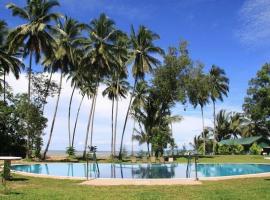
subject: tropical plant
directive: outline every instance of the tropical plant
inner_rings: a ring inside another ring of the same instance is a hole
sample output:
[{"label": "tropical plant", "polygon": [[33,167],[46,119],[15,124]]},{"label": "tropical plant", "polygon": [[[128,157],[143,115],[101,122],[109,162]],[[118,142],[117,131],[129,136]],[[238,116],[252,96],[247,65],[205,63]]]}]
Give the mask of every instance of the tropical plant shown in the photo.
[{"label": "tropical plant", "polygon": [[[202,121],[202,132],[204,133],[205,126],[204,119],[204,114],[203,109],[205,105],[209,102],[209,92],[208,77],[204,74],[203,74],[201,70],[203,68],[199,67],[198,69],[195,69],[194,73],[190,78],[187,85],[187,94],[190,102],[194,107],[195,108],[199,105],[201,109]],[[205,135],[203,136],[204,142],[204,155],[206,151],[206,139]]]},{"label": "tropical plant", "polygon": [[256,155],[260,155],[260,154],[262,150],[262,149],[257,143],[253,143],[249,150],[251,154]]},{"label": "tropical plant", "polygon": [[74,40],[77,39],[76,34],[73,34],[72,29],[70,29],[70,18],[65,18],[64,23],[60,21],[59,21],[57,29],[62,31],[57,31],[57,37],[55,41],[54,50],[53,48],[54,53],[49,56],[51,57],[46,57],[45,62],[44,60],[44,65],[52,68],[50,69],[54,72],[60,71],[60,75],[59,86],[55,108],[48,141],[46,147],[44,151],[43,159],[45,159],[51,140],[56,118],[60,97],[62,86],[63,76],[73,70],[74,66],[74,55],[76,50],[73,45]]},{"label": "tropical plant", "polygon": [[[7,25],[4,21],[0,20],[0,69],[1,77],[3,74],[3,80],[0,82],[0,89],[3,88],[4,102],[6,101],[6,75],[10,73],[11,71],[17,80],[19,77],[21,67],[22,68],[24,68],[24,66],[22,62],[18,59],[14,53],[8,53],[8,49],[7,47],[8,45],[6,40],[6,36],[8,33]],[[1,82],[3,83],[3,87],[1,83]]]},{"label": "tropical plant", "polygon": [[119,155],[119,159],[121,159],[122,149],[124,136],[127,122],[135,91],[136,86],[139,79],[144,79],[145,74],[152,71],[153,66],[157,66],[161,63],[160,62],[157,58],[153,57],[153,54],[158,54],[163,55],[164,51],[160,48],[154,45],[154,41],[160,38],[159,37],[156,33],[155,33],[143,26],[139,27],[138,33],[136,33],[132,25],[131,30],[130,40],[131,44],[131,58],[133,62],[132,72],[134,79],[133,91],[132,91],[127,112],[125,118],[121,139]]},{"label": "tropical plant", "polygon": [[226,76],[225,71],[217,66],[213,65],[212,66],[208,74],[209,78],[209,81],[210,97],[212,101],[213,105],[213,116],[214,124],[213,133],[215,137],[216,117],[216,101],[218,100],[223,101],[223,96],[227,96],[227,94],[229,91],[229,80]]},{"label": "tropical plant", "polygon": [[26,23],[18,26],[13,30],[9,33],[8,40],[9,44],[9,48],[11,52],[16,52],[19,47],[23,47],[23,56],[25,57],[29,55],[28,78],[29,78],[28,85],[28,96],[29,102],[31,97],[30,90],[31,81],[32,65],[32,57],[35,56],[35,61],[39,62],[42,52],[47,56],[52,53],[52,44],[55,42],[50,32],[53,28],[50,22],[58,20],[61,16],[60,14],[52,12],[52,10],[55,6],[59,6],[58,1],[54,0],[26,0],[26,6],[20,7],[12,3],[7,4],[7,8],[11,10],[13,16],[17,16],[26,21]]}]

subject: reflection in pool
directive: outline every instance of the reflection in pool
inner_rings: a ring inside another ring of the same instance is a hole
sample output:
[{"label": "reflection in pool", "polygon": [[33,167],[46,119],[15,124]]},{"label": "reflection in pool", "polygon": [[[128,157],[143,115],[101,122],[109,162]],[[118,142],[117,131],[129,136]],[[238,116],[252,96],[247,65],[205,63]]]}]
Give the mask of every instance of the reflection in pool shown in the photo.
[{"label": "reflection in pool", "polygon": [[[100,174],[97,173],[96,165],[92,164],[89,164],[88,169],[89,177],[110,178],[178,178],[186,178],[187,176],[193,178],[195,177],[195,168],[193,164],[191,167],[190,174],[186,174],[187,166],[186,164],[179,164],[175,163],[171,164],[126,164],[104,163],[99,163]],[[12,166],[13,170],[38,174],[42,174],[58,176],[83,177],[87,177],[87,165],[84,163],[50,163],[46,164],[22,165],[16,165]],[[270,172],[270,165],[262,164],[198,164],[198,177],[205,177],[228,176],[234,175],[253,174],[259,173]]]}]

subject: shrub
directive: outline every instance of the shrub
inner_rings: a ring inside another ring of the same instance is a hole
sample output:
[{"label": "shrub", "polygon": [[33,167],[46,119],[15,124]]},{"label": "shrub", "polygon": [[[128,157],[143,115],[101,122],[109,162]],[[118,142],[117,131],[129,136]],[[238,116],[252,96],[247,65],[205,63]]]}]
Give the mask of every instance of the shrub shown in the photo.
[{"label": "shrub", "polygon": [[219,145],[218,150],[218,154],[223,155],[227,155],[231,154],[229,145]]},{"label": "shrub", "polygon": [[74,157],[75,156],[75,152],[76,152],[75,148],[70,146],[71,147],[67,147],[66,150],[66,154],[70,157]]},{"label": "shrub", "polygon": [[241,145],[237,144],[235,145],[231,145],[231,153],[233,154],[237,154],[235,155],[239,154],[242,154],[244,150],[244,147]]},{"label": "shrub", "polygon": [[261,149],[263,149],[258,145],[256,144],[258,143],[253,143],[253,144],[250,148],[249,150],[251,154],[255,155],[259,155],[261,153]]},{"label": "shrub", "polygon": [[218,151],[217,149],[218,154],[224,155],[237,154],[242,154],[242,153],[244,149],[244,147],[243,146],[238,144],[233,144],[235,145],[219,145],[218,147]]}]

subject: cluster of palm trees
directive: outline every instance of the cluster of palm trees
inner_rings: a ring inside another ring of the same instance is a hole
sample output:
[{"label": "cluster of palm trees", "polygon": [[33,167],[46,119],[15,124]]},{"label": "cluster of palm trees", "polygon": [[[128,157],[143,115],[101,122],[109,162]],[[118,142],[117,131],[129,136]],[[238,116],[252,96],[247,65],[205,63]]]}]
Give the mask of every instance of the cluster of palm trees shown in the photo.
[{"label": "cluster of palm trees", "polygon": [[213,130],[214,138],[216,138],[216,121],[217,123],[216,114],[216,101],[223,101],[223,97],[228,95],[229,89],[229,79],[227,78],[224,70],[217,66],[213,65],[208,73],[206,74],[202,72],[201,68],[197,68],[193,73],[193,74],[188,81],[187,88],[188,98],[190,102],[194,107],[200,106],[202,119],[202,132],[204,155],[206,151],[206,140],[207,138],[205,133],[207,132],[204,121],[204,107],[211,101],[213,105]]},{"label": "cluster of palm trees", "polygon": [[[51,75],[55,73],[60,74],[59,83],[52,123],[50,127],[49,138],[45,148],[43,158],[45,158],[50,145],[57,117],[57,113],[61,92],[63,80],[66,78],[70,80],[73,90],[70,99],[68,118],[68,127],[69,149],[73,149],[76,132],[77,123],[81,105],[84,99],[92,100],[89,112],[89,117],[86,129],[84,151],[84,156],[88,145],[92,146],[93,131],[95,112],[98,90],[101,83],[105,83],[107,87],[103,92],[103,95],[108,97],[112,102],[112,121],[111,152],[112,156],[116,156],[116,141],[117,129],[118,107],[119,99],[128,97],[129,91],[129,86],[126,80],[128,76],[127,66],[132,64],[132,74],[134,78],[134,83],[132,91],[130,95],[130,99],[121,136],[119,157],[121,158],[124,137],[127,121],[130,114],[131,107],[135,94],[135,89],[139,80],[143,80],[146,73],[151,72],[153,67],[159,65],[160,61],[153,54],[164,54],[163,50],[155,45],[154,41],[160,37],[148,29],[144,26],[139,26],[137,33],[132,25],[130,36],[116,27],[114,21],[109,18],[104,14],[86,24],[81,23],[76,20],[53,11],[60,3],[56,0],[27,0],[25,7],[20,7],[12,3],[8,3],[7,8],[11,10],[13,16],[20,18],[25,22],[8,32],[8,36],[5,40],[1,38],[5,33],[5,22],[0,22],[0,48],[0,72],[4,77],[11,71],[18,79],[20,71],[24,65],[18,58],[29,59],[29,63],[27,67],[28,77],[28,101],[31,102],[31,83],[33,67],[33,58],[36,63],[40,63],[43,67],[40,71],[47,72]],[[81,97],[81,101],[77,113],[73,131],[71,131],[70,112],[72,104],[73,95],[75,90],[79,90]],[[7,82],[3,79],[4,87]]]}]

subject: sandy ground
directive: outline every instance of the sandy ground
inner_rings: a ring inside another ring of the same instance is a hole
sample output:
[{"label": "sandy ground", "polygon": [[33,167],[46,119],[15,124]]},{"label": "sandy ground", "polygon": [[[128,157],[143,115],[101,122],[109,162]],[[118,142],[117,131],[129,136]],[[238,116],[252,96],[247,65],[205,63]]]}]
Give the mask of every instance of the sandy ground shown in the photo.
[{"label": "sandy ground", "polygon": [[100,179],[93,179],[86,181],[83,182],[79,185],[83,185],[102,186],[107,186],[126,185],[198,185],[203,184],[199,181],[196,181],[192,179],[186,179],[188,180],[182,179],[104,179],[98,178]]}]

